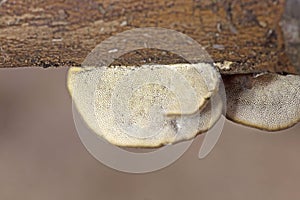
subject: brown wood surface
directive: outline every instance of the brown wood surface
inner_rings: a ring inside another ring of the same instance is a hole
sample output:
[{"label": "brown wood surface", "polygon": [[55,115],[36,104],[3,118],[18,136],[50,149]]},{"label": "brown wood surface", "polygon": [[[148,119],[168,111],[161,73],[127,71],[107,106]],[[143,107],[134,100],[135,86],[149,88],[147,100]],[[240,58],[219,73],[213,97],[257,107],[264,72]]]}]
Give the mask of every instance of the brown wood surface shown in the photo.
[{"label": "brown wood surface", "polygon": [[[296,71],[285,54],[283,36],[279,22],[285,7],[285,0],[157,0],[64,0],[0,0],[0,68],[38,66],[43,67],[80,66],[83,60],[94,47],[105,39],[117,33],[137,27],[160,27],[167,28],[182,32],[193,38],[203,46],[216,62],[222,63],[228,61],[233,62],[229,70],[224,70],[223,73],[245,73],[265,71],[270,71],[296,73]],[[172,55],[169,61],[172,62]]]}]

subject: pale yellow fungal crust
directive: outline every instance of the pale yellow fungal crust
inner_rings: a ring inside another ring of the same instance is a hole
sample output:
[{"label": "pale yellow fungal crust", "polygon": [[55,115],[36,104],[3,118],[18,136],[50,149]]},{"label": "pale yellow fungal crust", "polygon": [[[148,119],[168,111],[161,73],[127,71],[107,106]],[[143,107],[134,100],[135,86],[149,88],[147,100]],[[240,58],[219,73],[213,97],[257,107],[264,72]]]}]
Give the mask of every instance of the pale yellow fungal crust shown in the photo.
[{"label": "pale yellow fungal crust", "polygon": [[220,70],[227,71],[231,69],[231,65],[234,63],[230,61],[222,61],[224,62],[220,62],[214,63],[214,66],[218,67]]},{"label": "pale yellow fungal crust", "polygon": [[226,88],[227,104],[227,117],[232,120],[238,123],[268,131],[276,131],[288,128],[300,121],[300,76],[294,75],[283,75],[266,73],[268,74],[255,75],[237,75],[229,76],[224,79],[224,83]]},{"label": "pale yellow fungal crust", "polygon": [[198,134],[206,131],[214,125],[221,115],[223,106],[221,97],[217,94],[219,86],[220,77],[217,71],[209,64],[176,64],[172,65],[144,65],[140,67],[115,66],[111,67],[79,68],[70,68],[68,75],[68,87],[76,107],[85,122],[97,135],[118,146],[135,147],[157,147],[168,144],[173,144],[182,141],[192,139]]}]

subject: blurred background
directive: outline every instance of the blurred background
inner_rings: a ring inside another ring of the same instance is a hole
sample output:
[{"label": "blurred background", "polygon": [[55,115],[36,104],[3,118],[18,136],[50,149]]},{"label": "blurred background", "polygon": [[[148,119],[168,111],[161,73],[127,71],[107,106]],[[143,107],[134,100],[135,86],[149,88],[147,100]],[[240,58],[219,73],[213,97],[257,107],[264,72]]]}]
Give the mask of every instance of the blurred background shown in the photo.
[{"label": "blurred background", "polygon": [[70,200],[94,199],[117,200],[154,200],[167,199],[178,200],[185,199],[192,200],[196,199],[215,200],[249,200],[265,200],[300,199],[300,155],[300,124],[288,130],[275,133],[268,133],[245,127],[226,121],[224,129],[220,139],[211,153],[203,160],[198,160],[199,145],[203,136],[201,135],[188,151],[173,165],[157,172],[139,175],[135,175],[118,172],[106,167],[92,157],[81,143],[75,128],[72,116],[72,102],[66,87],[66,68],[48,69],[28,68],[20,69],[0,69],[0,200],[13,200],[17,199],[30,200]]}]

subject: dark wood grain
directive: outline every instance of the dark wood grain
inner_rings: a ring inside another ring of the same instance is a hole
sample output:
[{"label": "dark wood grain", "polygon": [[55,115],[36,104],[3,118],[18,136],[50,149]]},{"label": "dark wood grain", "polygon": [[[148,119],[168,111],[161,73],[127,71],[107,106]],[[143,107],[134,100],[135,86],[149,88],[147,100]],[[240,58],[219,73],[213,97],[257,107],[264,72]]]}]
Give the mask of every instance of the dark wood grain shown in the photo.
[{"label": "dark wood grain", "polygon": [[[13,67],[27,67],[31,66],[46,67],[79,66],[87,55],[98,43],[115,34],[135,27],[163,27],[183,32],[204,46],[215,62],[223,62],[228,61],[232,62],[230,70],[224,70],[223,73],[245,73],[265,71],[296,73],[296,69],[292,65],[285,53],[283,36],[279,22],[284,10],[285,0],[279,0],[158,0],[147,1],[143,0],[69,0],[21,0],[9,1],[2,0],[0,6],[0,43],[1,47],[0,68]],[[171,55],[169,63],[174,62]],[[130,61],[130,57],[125,60]]]}]

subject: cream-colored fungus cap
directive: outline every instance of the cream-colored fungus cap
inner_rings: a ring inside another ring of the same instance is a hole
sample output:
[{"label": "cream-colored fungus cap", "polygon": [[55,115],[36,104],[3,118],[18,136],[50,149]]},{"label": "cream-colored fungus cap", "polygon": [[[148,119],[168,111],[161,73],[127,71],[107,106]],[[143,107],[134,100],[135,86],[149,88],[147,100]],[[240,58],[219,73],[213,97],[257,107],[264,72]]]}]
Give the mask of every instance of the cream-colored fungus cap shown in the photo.
[{"label": "cream-colored fungus cap", "polygon": [[220,75],[210,64],[202,63],[198,64],[149,65],[137,67],[131,66],[125,66],[70,68],[68,76],[68,87],[78,111],[86,123],[95,133],[113,144],[118,146],[137,147],[156,147],[194,138],[197,134],[207,131],[218,120],[222,113],[222,100],[218,94]]},{"label": "cream-colored fungus cap", "polygon": [[226,88],[227,104],[227,117],[232,120],[239,123],[264,130],[273,131],[281,130],[292,126],[300,120],[300,76],[292,75],[283,75],[266,73],[268,74],[264,74],[255,76],[253,75],[235,75],[224,78],[224,83]]}]

